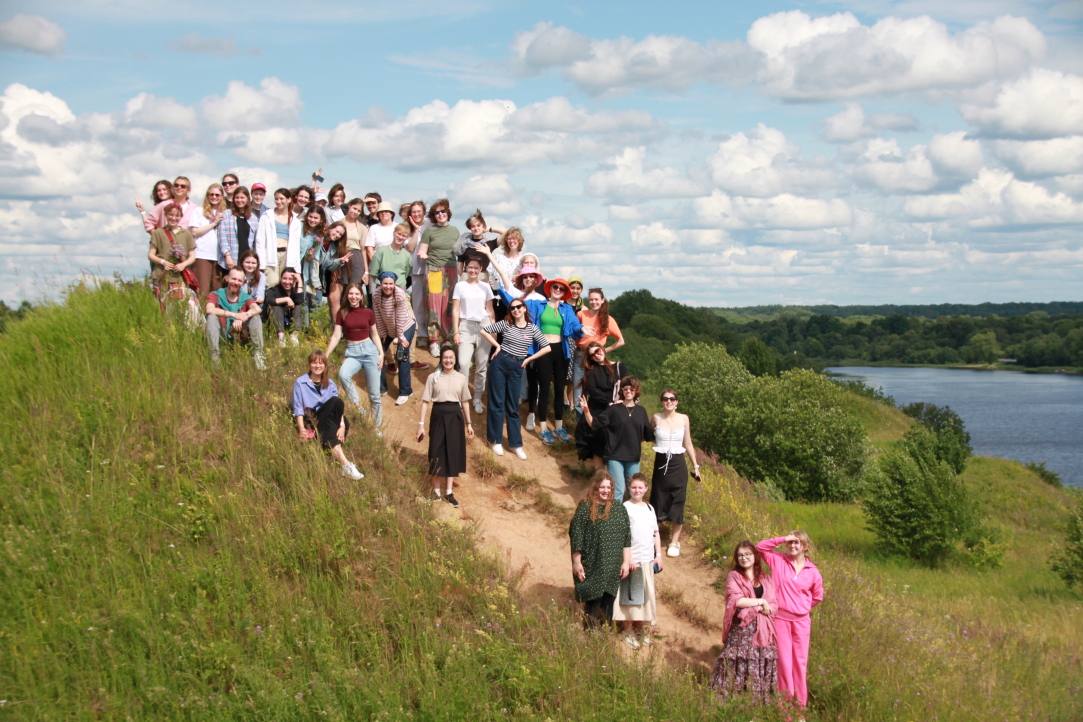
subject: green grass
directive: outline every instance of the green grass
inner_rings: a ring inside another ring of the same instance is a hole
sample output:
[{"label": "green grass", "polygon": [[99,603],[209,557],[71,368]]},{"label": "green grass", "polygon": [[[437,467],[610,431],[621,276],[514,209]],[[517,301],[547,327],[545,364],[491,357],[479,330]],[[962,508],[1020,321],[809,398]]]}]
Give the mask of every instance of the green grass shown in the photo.
[{"label": "green grass", "polygon": [[523,593],[499,562],[478,552],[472,530],[440,522],[419,499],[426,477],[409,456],[383,445],[360,420],[345,449],[367,475],[361,483],[345,480],[319,446],[296,440],[284,401],[311,345],[271,352],[267,372],[254,371],[248,353],[224,354],[221,372],[210,373],[202,338],[161,317],[144,287],[105,285],[99,289],[72,288],[65,305],[42,309],[11,325],[0,342],[0,398],[6,413],[0,419],[0,503],[4,556],[0,571],[0,712],[7,719],[437,720],[734,719],[740,707],[720,707],[699,673],[626,657],[609,636],[584,633],[567,603]]}]

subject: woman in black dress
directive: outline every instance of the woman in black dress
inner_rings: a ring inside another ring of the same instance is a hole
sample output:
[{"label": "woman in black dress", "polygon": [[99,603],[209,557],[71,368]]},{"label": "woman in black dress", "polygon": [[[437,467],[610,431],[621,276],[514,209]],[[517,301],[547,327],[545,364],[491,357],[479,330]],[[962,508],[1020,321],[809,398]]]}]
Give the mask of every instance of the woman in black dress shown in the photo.
[{"label": "woman in black dress", "polygon": [[430,418],[430,436],[428,453],[429,471],[433,481],[433,501],[441,501],[441,479],[446,480],[446,500],[454,507],[460,506],[453,494],[454,478],[466,471],[466,448],[467,438],[474,438],[474,433],[470,419],[470,393],[467,378],[457,370],[457,349],[447,343],[440,352],[440,366],[427,378],[422,398],[420,419],[416,438],[420,443],[424,438],[425,413],[428,403],[433,406]]},{"label": "woman in black dress", "polygon": [[[581,382],[582,394],[586,399],[586,404],[583,408],[584,416],[577,425],[575,436],[579,459],[583,461],[593,459],[595,470],[602,468],[605,451],[605,435],[601,433],[595,434],[592,429],[592,419],[598,417],[611,405],[620,400],[619,391],[620,379],[627,375],[627,369],[622,362],[609,360],[603,346],[592,341],[584,352],[582,361],[584,373]],[[589,410],[590,418],[585,417]]]},{"label": "woman in black dress", "polygon": [[605,452],[606,469],[614,479],[614,499],[622,504],[628,481],[632,476],[640,471],[642,441],[654,442],[655,435],[648,413],[637,403],[642,391],[640,383],[634,376],[624,376],[620,382],[620,403],[611,405],[597,417],[593,418],[588,408],[583,411],[592,425],[593,433],[604,433],[606,441]]}]

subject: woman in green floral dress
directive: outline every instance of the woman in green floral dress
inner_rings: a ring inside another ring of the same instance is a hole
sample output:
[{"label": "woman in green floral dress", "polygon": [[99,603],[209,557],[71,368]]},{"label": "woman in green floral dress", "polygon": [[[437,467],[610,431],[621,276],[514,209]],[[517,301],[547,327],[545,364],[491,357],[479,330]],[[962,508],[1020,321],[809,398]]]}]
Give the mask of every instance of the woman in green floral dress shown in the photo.
[{"label": "woman in green floral dress", "polygon": [[623,505],[613,499],[614,481],[606,472],[592,486],[577,508],[569,528],[573,577],[576,600],[583,603],[588,628],[612,621],[613,603],[618,595],[620,582],[634,566],[631,553],[631,534],[629,518]]}]

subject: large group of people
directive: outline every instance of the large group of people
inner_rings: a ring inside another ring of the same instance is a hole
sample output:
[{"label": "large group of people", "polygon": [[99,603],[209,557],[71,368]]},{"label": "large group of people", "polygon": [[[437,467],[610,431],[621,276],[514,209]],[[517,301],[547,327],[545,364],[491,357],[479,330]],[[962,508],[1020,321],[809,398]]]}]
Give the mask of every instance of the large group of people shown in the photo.
[{"label": "large group of people", "polygon": [[[265,338],[296,347],[309,327],[323,323],[332,330],[326,348],[310,354],[307,371],[294,382],[291,406],[299,438],[320,440],[352,480],[364,476],[343,450],[351,412],[367,420],[381,436],[384,395],[390,396],[388,375],[396,376],[395,405],[405,405],[413,395],[411,371],[431,368],[416,351],[426,348],[437,363],[424,382],[416,441],[427,439],[432,501],[459,507],[453,485],[467,467],[467,442],[475,436],[473,420],[486,415],[485,440],[496,456],[510,452],[526,461],[522,434],[535,432],[544,445],[574,441],[580,460],[594,464],[595,478],[569,526],[573,584],[589,626],[621,625],[621,639],[634,650],[651,643],[656,617],[655,576],[664,570],[664,557],[679,557],[688,477],[701,478],[688,417],[678,411],[678,394],[668,387],[660,395],[661,412],[650,415],[640,403],[642,384],[612,353],[625,342],[602,288],[585,289],[581,278],[546,277],[538,253],[524,251],[526,241],[520,228],[492,228],[479,209],[466,219],[464,233],[453,225],[449,200],[403,202],[397,209],[377,192],[349,198],[342,183],[323,190],[321,168],[307,185],[275,190],[266,206],[267,187],[257,182],[247,186],[232,172],[207,188],[201,205],[190,199],[191,182],[184,176],[154,184],[149,208],[135,200],[149,238],[152,289],[163,311],[175,306],[195,328],[202,322],[212,364],[218,366],[223,343],[251,345],[254,366],[265,369]],[[790,536],[737,545],[727,584],[723,644],[711,683],[723,697],[743,691],[762,701],[783,693],[805,705],[810,611],[824,596],[807,535],[796,531]],[[331,378],[331,357],[343,340],[345,347],[338,375],[345,402]],[[641,472],[642,443],[652,443],[655,456],[651,479]],[[363,403],[355,381],[363,370],[368,400]],[[568,411],[576,419],[574,440],[563,425]],[[663,556],[660,528],[669,523],[669,543]]]}]

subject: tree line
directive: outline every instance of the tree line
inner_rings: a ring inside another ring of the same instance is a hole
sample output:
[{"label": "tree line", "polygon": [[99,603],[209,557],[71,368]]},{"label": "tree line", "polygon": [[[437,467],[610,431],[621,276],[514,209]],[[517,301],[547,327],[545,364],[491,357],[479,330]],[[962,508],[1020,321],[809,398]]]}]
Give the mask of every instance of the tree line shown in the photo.
[{"label": "tree line", "polygon": [[[1083,367],[1083,312],[1060,313],[1038,310],[1021,315],[947,315],[895,314],[881,317],[853,316],[846,318],[822,312],[804,316],[785,312],[772,318],[754,318],[742,321],[720,315],[720,309],[692,307],[653,296],[647,289],[624,292],[610,303],[610,312],[624,331],[627,343],[617,354],[641,376],[656,371],[680,343],[721,343],[756,375],[771,375],[795,368],[815,368],[838,363],[985,364],[1009,357],[1022,367]],[[994,307],[1025,307],[1029,304],[982,304]],[[1060,303],[1043,306],[1073,308],[1082,304]],[[898,307],[912,311],[924,307]],[[877,309],[871,306],[843,308]]]}]

